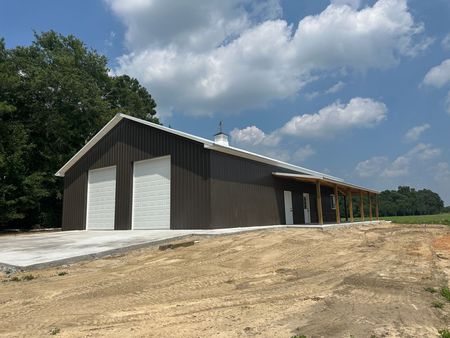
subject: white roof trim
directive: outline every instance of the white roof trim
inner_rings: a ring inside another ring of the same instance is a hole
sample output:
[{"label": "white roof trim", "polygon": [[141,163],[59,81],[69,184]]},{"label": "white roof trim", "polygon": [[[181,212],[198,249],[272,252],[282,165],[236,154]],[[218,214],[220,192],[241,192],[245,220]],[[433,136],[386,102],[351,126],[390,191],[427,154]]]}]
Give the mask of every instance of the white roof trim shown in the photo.
[{"label": "white roof trim", "polygon": [[63,177],[67,171],[72,166],[115,126],[124,118],[173,134],[198,142],[203,143],[205,148],[229,154],[267,164],[276,166],[301,173],[326,178],[338,182],[343,182],[342,179],[325,174],[281,161],[237,148],[229,146],[220,145],[210,140],[196,136],[157,124],[124,114],[118,114],[113,118],[88,142],[62,167],[58,171],[55,175],[58,176]]},{"label": "white roof trim", "polygon": [[380,192],[375,190],[356,185],[342,181],[343,180],[339,181],[322,176],[312,176],[299,174],[295,174],[279,172],[273,172],[272,175],[275,176],[279,177],[288,178],[311,179],[315,179],[334,184],[338,184],[339,185],[344,186],[358,190],[361,190],[369,192],[378,194]]}]

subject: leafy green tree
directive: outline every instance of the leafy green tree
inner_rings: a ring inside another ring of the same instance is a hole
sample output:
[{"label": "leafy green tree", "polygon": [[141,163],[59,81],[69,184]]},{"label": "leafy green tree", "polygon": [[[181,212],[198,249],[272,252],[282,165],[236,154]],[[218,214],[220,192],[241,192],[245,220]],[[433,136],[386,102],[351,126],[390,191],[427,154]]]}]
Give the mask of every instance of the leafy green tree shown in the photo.
[{"label": "leafy green tree", "polygon": [[442,200],[438,194],[428,189],[416,190],[407,186],[401,186],[396,190],[386,190],[380,193],[379,199],[380,203],[380,215],[385,216],[423,215],[430,214],[436,214],[444,211],[444,205]]},{"label": "leafy green tree", "polygon": [[95,51],[86,47],[83,42],[71,35],[64,36],[52,31],[36,34],[33,43],[29,46],[6,49],[4,39],[0,41],[0,225],[31,227],[36,225],[47,226],[59,226],[61,219],[62,191],[62,180],[54,177],[54,173],[84,145],[99,129],[117,113],[121,112],[158,123],[155,113],[156,103],[146,89],[140,85],[138,81],[126,75],[110,76],[106,58]]}]

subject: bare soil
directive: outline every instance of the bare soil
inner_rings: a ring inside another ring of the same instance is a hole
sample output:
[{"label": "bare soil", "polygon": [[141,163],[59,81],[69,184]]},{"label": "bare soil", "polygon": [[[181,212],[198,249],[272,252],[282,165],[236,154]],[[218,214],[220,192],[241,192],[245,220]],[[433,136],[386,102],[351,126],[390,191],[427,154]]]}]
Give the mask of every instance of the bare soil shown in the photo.
[{"label": "bare soil", "polygon": [[[441,287],[447,286],[450,275],[450,231],[448,227],[436,225],[411,225],[384,224],[330,230],[284,229],[261,231],[218,237],[195,237],[199,242],[192,246],[160,251],[155,246],[123,254],[61,267],[19,273],[12,275],[20,281],[13,281],[11,276],[1,275],[0,292],[0,337],[47,337],[51,335],[63,337],[290,337],[299,333],[311,337],[437,337],[439,329],[450,328],[450,304],[440,294]],[[27,281],[22,279],[29,274],[36,278]],[[444,303],[442,308],[432,305]]]}]

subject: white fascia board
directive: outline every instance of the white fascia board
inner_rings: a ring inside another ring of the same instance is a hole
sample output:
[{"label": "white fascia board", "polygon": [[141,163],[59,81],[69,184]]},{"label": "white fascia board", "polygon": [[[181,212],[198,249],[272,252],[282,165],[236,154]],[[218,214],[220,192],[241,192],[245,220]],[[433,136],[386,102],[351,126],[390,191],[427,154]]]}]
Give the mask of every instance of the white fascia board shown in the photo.
[{"label": "white fascia board", "polygon": [[281,172],[273,172],[272,175],[275,176],[289,178],[296,178],[315,179],[319,179],[317,180],[323,179],[323,176],[306,175],[302,174],[297,174]]}]

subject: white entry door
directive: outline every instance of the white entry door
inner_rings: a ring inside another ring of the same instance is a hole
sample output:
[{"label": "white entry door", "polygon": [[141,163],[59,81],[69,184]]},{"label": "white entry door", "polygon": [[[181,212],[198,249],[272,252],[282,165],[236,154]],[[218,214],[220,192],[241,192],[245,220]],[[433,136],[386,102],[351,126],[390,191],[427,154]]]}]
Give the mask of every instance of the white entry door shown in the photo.
[{"label": "white entry door", "polygon": [[86,230],[114,230],[115,210],[116,178],[116,166],[91,170],[88,173],[87,211],[86,226]]},{"label": "white entry door", "polygon": [[170,229],[170,199],[171,165],[170,156],[135,162],[134,165],[133,192],[132,229],[140,230],[147,229]]},{"label": "white entry door", "polygon": [[288,225],[293,224],[293,209],[292,196],[292,192],[290,191],[284,191],[285,212],[286,224]]},{"label": "white entry door", "polygon": [[310,198],[309,193],[303,193],[303,202],[304,214],[305,224],[310,224],[311,222],[311,217],[310,202]]}]

